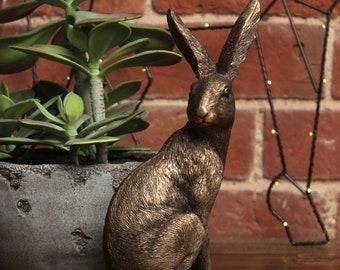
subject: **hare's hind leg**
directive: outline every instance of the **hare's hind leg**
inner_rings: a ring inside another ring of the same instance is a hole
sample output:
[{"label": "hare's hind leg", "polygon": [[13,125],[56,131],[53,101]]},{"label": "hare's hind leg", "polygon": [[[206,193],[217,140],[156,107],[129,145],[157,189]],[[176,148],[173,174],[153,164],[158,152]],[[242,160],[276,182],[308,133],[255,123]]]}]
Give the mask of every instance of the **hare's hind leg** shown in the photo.
[{"label": "hare's hind leg", "polygon": [[200,219],[195,214],[191,213],[192,214],[180,214],[173,216],[173,217],[164,228],[160,234],[160,238],[157,242],[157,248],[154,255],[156,255],[160,260],[157,269],[172,269],[185,270],[190,269],[199,253],[203,242],[206,236],[206,232]]}]

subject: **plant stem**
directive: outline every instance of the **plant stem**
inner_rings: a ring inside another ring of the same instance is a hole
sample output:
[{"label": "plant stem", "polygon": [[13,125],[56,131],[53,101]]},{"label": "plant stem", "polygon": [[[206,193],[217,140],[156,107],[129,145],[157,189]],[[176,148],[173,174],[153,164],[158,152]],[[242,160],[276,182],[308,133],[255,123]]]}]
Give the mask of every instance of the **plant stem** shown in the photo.
[{"label": "plant stem", "polygon": [[[105,110],[104,95],[104,90],[103,83],[101,79],[102,78],[100,78],[95,77],[90,79],[90,90],[92,105],[92,111],[93,121],[96,122],[103,120],[106,118]],[[103,143],[101,144],[97,144],[96,147],[96,159],[97,163],[107,163],[108,161],[108,155],[107,144]]]},{"label": "plant stem", "polygon": [[[90,78],[83,73],[77,70],[76,75],[76,90],[79,95],[83,98],[85,109],[85,113],[91,116],[90,122],[96,122],[102,120],[106,118],[105,110],[104,95],[104,89],[103,84],[101,78],[96,77]],[[90,158],[94,160],[95,158],[97,163],[106,163],[108,162],[107,158],[108,152],[106,144],[97,144],[95,148],[91,147],[89,148],[90,154]]]}]

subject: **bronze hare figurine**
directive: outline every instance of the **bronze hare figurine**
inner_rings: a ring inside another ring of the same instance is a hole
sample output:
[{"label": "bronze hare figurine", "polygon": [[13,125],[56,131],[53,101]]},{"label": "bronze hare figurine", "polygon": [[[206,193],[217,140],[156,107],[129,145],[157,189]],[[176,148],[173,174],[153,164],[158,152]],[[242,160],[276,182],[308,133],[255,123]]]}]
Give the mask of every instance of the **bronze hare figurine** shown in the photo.
[{"label": "bronze hare figurine", "polygon": [[111,200],[105,222],[104,235],[104,251],[107,269],[149,270],[186,269],[210,269],[208,224],[210,212],[220,187],[225,163],[229,139],[235,112],[235,103],[231,88],[231,84],[238,71],[240,63],[244,60],[255,35],[260,15],[260,6],[258,0],[252,0],[237,20],[223,48],[216,66],[204,48],[185,26],[181,20],[173,11],[169,10],[167,15],[169,28],[178,47],[198,77],[198,81],[192,84],[187,111],[188,123],[170,137],[156,156],[142,164],[127,177]]}]

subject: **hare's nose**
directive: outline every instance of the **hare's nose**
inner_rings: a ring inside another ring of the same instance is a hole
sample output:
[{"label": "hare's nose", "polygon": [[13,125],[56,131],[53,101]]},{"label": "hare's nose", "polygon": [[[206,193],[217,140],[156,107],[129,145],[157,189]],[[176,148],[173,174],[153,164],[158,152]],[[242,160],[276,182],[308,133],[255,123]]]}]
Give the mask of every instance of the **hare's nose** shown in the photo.
[{"label": "hare's nose", "polygon": [[204,106],[200,106],[197,110],[196,115],[202,118],[204,118],[208,113],[208,111],[206,107]]}]

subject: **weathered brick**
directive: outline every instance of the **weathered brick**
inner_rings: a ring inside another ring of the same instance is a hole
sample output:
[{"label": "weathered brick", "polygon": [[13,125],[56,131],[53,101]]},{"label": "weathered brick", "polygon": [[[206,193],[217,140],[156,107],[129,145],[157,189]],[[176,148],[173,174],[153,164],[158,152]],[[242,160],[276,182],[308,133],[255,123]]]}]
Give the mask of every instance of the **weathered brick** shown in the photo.
[{"label": "weathered brick", "polygon": [[[117,0],[113,1],[109,0],[104,0],[98,1],[99,0],[95,1],[94,0],[93,10],[94,12],[105,13],[113,13],[140,14],[144,14],[144,4],[145,0]],[[85,1],[85,3],[81,6],[85,9],[88,9],[89,3],[91,1]]]},{"label": "weathered brick", "polygon": [[[266,201],[266,194],[263,192],[257,193],[253,191],[240,190],[234,191],[220,190],[211,213],[210,224],[211,239],[232,238],[287,238],[285,230],[280,221],[273,216],[269,210]],[[271,197],[271,203],[274,208],[288,223],[294,240],[299,241],[304,241],[323,240],[324,237],[315,217],[312,209],[308,201],[294,190],[290,191],[274,191]],[[319,212],[324,211],[324,200],[319,199],[315,200]]]},{"label": "weathered brick", "polygon": [[[159,13],[165,13],[168,8],[174,9],[176,12],[184,14],[201,13],[233,14],[237,14],[241,13],[244,8],[248,3],[248,0],[233,1],[233,0],[220,1],[218,0],[197,0],[183,1],[171,0],[167,1],[157,0],[152,1],[154,10]],[[321,14],[312,9],[300,4],[298,4],[293,1],[287,1],[292,13],[296,16],[300,16],[304,17],[308,16],[312,16],[316,17],[321,16]],[[277,15],[282,16],[286,14],[285,10],[281,2],[282,1],[277,1],[272,7],[269,11],[268,15]],[[317,0],[312,0],[307,2],[322,9],[329,9],[333,1],[331,0],[326,0],[321,2]],[[261,0],[261,9],[264,10],[273,0]],[[337,15],[340,9],[339,8],[334,10]]]},{"label": "weathered brick", "polygon": [[[313,130],[314,112],[297,110],[289,111],[285,111],[279,110],[276,115],[278,120],[279,130],[282,141],[284,153],[288,171],[290,175],[299,179],[306,179],[309,166],[312,138],[309,133]],[[340,116],[339,112],[327,110],[322,110],[319,121],[319,130],[318,130],[314,164],[313,169],[313,176],[317,179],[340,179],[339,157],[338,152],[340,148],[340,140],[338,135],[340,131],[338,120]],[[265,118],[264,156],[264,173],[266,177],[272,178],[282,171],[281,163],[276,140],[276,135],[272,134],[273,124],[268,111]]]},{"label": "weathered brick", "polygon": [[254,136],[255,130],[255,115],[254,111],[238,110],[237,109],[234,124],[231,135],[227,158],[224,176],[227,178],[236,179],[247,179],[253,167]]},{"label": "weathered brick", "polygon": [[[271,89],[273,98],[292,98],[309,99],[315,97],[315,93],[310,82],[305,66],[292,31],[289,24],[283,23],[272,24],[266,23],[261,23],[259,29],[259,39],[261,43],[265,63],[267,71],[268,79],[272,82]],[[254,45],[244,64],[241,66],[239,75],[235,81],[234,88],[238,87],[243,90],[234,92],[240,92],[240,97],[245,98],[262,98],[266,97],[264,82],[257,53]],[[300,25],[296,25],[298,30],[316,82],[318,82],[321,61],[322,43],[324,32],[321,25]],[[314,42],[317,40],[321,42]]]},{"label": "weathered brick", "polygon": [[332,90],[332,94],[334,98],[339,99],[340,97],[340,53],[340,31],[336,31],[335,42],[335,55],[333,61],[333,79]]}]

